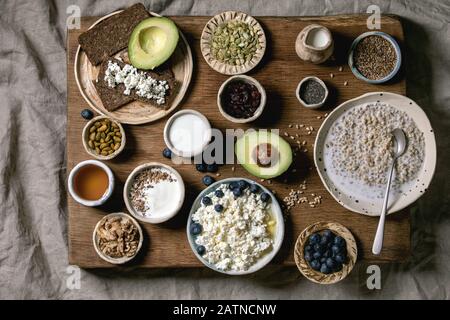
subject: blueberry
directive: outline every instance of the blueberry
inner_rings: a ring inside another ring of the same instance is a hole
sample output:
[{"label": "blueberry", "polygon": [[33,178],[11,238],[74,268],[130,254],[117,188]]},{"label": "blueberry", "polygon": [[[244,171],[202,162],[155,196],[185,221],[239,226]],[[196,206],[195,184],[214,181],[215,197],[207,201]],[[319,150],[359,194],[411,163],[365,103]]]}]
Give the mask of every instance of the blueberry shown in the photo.
[{"label": "blueberry", "polygon": [[88,109],[85,109],[81,111],[81,115],[84,119],[88,120],[92,119],[94,115],[92,111]]},{"label": "blueberry", "polygon": [[341,248],[335,245],[334,244],[331,248],[332,252],[336,255],[336,254],[340,253],[341,249]]},{"label": "blueberry", "polygon": [[248,183],[244,180],[240,180],[239,182],[238,180],[238,184],[239,188],[243,189],[243,190],[247,188],[248,187]]},{"label": "blueberry", "polygon": [[259,186],[255,184],[251,184],[250,187],[250,192],[255,194],[256,193],[260,192],[259,191]]},{"label": "blueberry", "polygon": [[169,148],[165,148],[162,153],[163,157],[168,158],[166,159],[171,159],[172,157],[172,153],[170,149]]},{"label": "blueberry", "polygon": [[215,211],[219,213],[223,211],[224,208],[223,207],[221,204],[216,204],[214,207]]},{"label": "blueberry", "polygon": [[323,257],[320,259],[320,262],[323,263],[321,264],[326,263],[327,258]]},{"label": "blueberry", "polygon": [[317,251],[313,253],[313,258],[319,260],[322,256],[323,255],[319,252]]},{"label": "blueberry", "polygon": [[234,182],[231,182],[228,187],[229,187],[230,190],[234,190],[234,189],[238,188],[238,184],[235,180]]},{"label": "blueberry", "polygon": [[207,167],[207,171],[213,173],[217,172],[218,170],[218,165],[215,163],[211,164],[208,164]]},{"label": "blueberry", "polygon": [[310,243],[313,244],[319,243],[320,239],[320,235],[317,233],[315,233],[311,235],[309,239]]},{"label": "blueberry", "polygon": [[307,251],[304,255],[304,257],[305,261],[310,262],[312,259],[312,257],[310,253],[308,252]]},{"label": "blueberry", "polygon": [[216,190],[215,192],[215,196],[219,198],[221,198],[225,195],[224,194],[222,190]]},{"label": "blueberry", "polygon": [[206,196],[202,198],[202,205],[203,203],[206,207],[207,206],[212,204],[212,202],[211,198],[210,198]]},{"label": "blueberry", "polygon": [[271,197],[268,193],[264,192],[265,193],[262,193],[260,197],[261,197],[261,201],[266,202],[268,202]]},{"label": "blueberry", "polygon": [[320,239],[320,242],[319,243],[323,246],[327,246],[327,245],[329,242],[329,238],[324,235],[322,235]]},{"label": "blueberry", "polygon": [[311,268],[317,271],[318,270],[320,270],[321,266],[320,262],[317,260],[312,260],[310,263]]},{"label": "blueberry", "polygon": [[234,188],[236,189],[233,189],[233,193],[235,197],[240,197],[242,194],[242,190],[238,188]]},{"label": "blueberry", "polygon": [[328,229],[323,232],[323,236],[325,236],[325,237],[330,239],[334,238],[334,233],[330,230]]},{"label": "blueberry", "polygon": [[331,258],[327,258],[326,260],[326,264],[330,269],[334,269],[336,266],[336,262]]},{"label": "blueberry", "polygon": [[200,224],[196,223],[192,223],[190,227],[191,234],[196,235],[200,234],[202,231],[202,226]]},{"label": "blueberry", "polygon": [[335,257],[335,261],[340,264],[346,263],[347,257],[341,254],[337,254]]},{"label": "blueberry", "polygon": [[215,182],[215,179],[212,177],[208,175],[205,175],[202,180],[205,185],[208,186]]},{"label": "blueberry", "polygon": [[323,254],[324,257],[328,258],[332,256],[332,252],[330,250],[326,250]]},{"label": "blueberry", "polygon": [[326,263],[323,263],[320,268],[320,272],[325,274],[329,274],[331,273],[331,269],[328,267]]},{"label": "blueberry", "polygon": [[340,236],[336,236],[334,239],[334,244],[340,247],[345,246],[346,243],[345,239]]},{"label": "blueberry", "polygon": [[200,172],[205,172],[207,171],[207,167],[206,164],[202,163],[203,164],[197,164],[196,166],[196,170]]},{"label": "blueberry", "polygon": [[306,245],[308,246],[305,246],[304,251],[305,253],[308,252],[312,253],[313,249],[310,245]]},{"label": "blueberry", "polygon": [[317,243],[315,245],[314,243],[313,249],[314,247],[314,251],[319,252],[321,253],[325,251],[323,246]]},{"label": "blueberry", "polygon": [[201,245],[197,247],[196,250],[199,255],[204,255],[206,251],[205,247]]}]

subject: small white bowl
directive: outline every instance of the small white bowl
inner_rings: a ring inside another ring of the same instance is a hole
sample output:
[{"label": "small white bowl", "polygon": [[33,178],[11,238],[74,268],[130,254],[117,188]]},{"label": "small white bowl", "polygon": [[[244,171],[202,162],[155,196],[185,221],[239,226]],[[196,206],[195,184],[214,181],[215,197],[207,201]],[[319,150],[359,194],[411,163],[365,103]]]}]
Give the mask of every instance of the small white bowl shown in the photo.
[{"label": "small white bowl", "polygon": [[[230,121],[234,123],[246,123],[251,122],[255,120],[262,114],[265,107],[267,98],[265,89],[257,80],[249,76],[243,75],[237,75],[229,78],[224,82],[219,89],[217,97],[217,102],[219,110],[223,117]],[[238,80],[254,85],[261,94],[261,99],[260,104],[252,117],[246,118],[237,118],[233,117],[227,113],[224,109],[222,105],[222,95],[225,89],[228,84],[234,81],[240,81]]]},{"label": "small white bowl", "polygon": [[[124,129],[122,125],[118,122],[106,116],[97,116],[90,120],[85,126],[82,132],[82,139],[83,145],[87,153],[93,157],[99,160],[110,160],[114,158],[122,152],[125,146],[126,142],[126,137]],[[119,128],[120,132],[122,136],[121,144],[118,150],[117,150],[110,155],[105,156],[97,154],[95,151],[90,148],[88,144],[89,138],[89,130],[94,123],[98,121],[103,119],[107,119],[116,124]]]},{"label": "small white bowl", "polygon": [[[125,183],[123,191],[123,196],[126,207],[133,217],[143,222],[154,224],[162,223],[172,218],[178,213],[182,206],[184,201],[185,195],[185,188],[183,180],[180,174],[176,170],[169,166],[161,163],[153,162],[143,164],[135,168],[128,177]],[[173,210],[167,212],[163,215],[154,216],[146,217],[136,211],[131,203],[129,196],[129,192],[135,178],[138,174],[144,170],[151,168],[159,168],[164,169],[170,172],[176,179],[177,188],[180,193],[177,201],[174,194],[172,198],[176,201],[176,205]]]},{"label": "small white bowl", "polygon": [[[299,83],[296,89],[296,96],[300,103],[305,107],[311,109],[316,109],[322,107],[326,101],[328,97],[329,93],[328,89],[326,85],[322,80],[317,77],[313,76],[309,76],[302,79]],[[322,101],[316,104],[309,104],[307,103],[301,98],[300,93],[301,86],[308,80],[312,80],[318,82],[325,90],[325,95]]]},{"label": "small white bowl", "polygon": [[[212,137],[211,126],[208,120],[204,115],[197,111],[190,109],[186,109],[177,112],[170,117],[165,126],[163,134],[165,143],[168,148],[177,156],[187,158],[194,157],[202,153],[205,148],[207,147],[210,142]],[[179,150],[174,146],[170,138],[170,132],[172,125],[177,118],[184,115],[192,115],[196,117],[203,122],[206,129],[202,134],[202,143],[200,147],[195,149],[188,152]]]},{"label": "small white bowl", "polygon": [[[97,223],[94,229],[92,240],[93,240],[94,249],[101,259],[112,264],[123,264],[131,260],[137,256],[142,246],[143,240],[143,232],[141,227],[137,221],[129,215],[121,212],[112,213],[105,216]],[[118,216],[131,220],[136,227],[138,231],[139,235],[139,241],[136,253],[134,256],[128,257],[127,256],[120,258],[114,258],[104,254],[99,247],[99,240],[97,236],[97,230],[102,222],[106,219],[110,218]]]},{"label": "small white bowl", "polygon": [[[109,199],[113,192],[114,188],[115,180],[114,175],[110,168],[105,164],[97,160],[87,160],[79,163],[72,169],[69,175],[68,182],[68,186],[69,192],[73,199],[77,202],[85,206],[92,207],[99,206],[105,203]],[[83,167],[88,165],[93,165],[97,166],[101,168],[105,171],[108,176],[109,185],[103,196],[100,199],[91,201],[92,200],[87,200],[80,197],[75,191],[73,183],[77,172]]]}]

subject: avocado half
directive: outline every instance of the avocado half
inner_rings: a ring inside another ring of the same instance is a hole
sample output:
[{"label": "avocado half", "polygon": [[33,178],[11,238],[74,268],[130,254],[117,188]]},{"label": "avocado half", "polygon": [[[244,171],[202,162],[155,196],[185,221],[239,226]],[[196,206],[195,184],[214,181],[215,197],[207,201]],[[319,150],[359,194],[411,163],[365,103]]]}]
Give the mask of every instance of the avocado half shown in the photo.
[{"label": "avocado half", "polygon": [[174,51],[177,45],[179,37],[178,29],[173,21],[165,17],[151,17],[140,22],[134,29],[129,39],[128,48],[128,55],[131,63],[135,68],[146,70],[153,69],[168,60]]},{"label": "avocado half", "polygon": [[248,132],[238,139],[235,145],[235,152],[238,162],[251,174],[259,178],[267,179],[279,176],[288,170],[288,169],[292,163],[292,149],[288,142],[275,133],[265,130],[261,130],[257,131],[252,131]]}]

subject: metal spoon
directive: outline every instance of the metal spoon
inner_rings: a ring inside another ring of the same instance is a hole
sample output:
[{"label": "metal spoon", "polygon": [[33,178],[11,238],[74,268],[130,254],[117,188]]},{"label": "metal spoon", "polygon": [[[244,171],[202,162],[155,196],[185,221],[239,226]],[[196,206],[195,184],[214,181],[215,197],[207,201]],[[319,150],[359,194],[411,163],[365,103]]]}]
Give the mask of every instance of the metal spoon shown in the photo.
[{"label": "metal spoon", "polygon": [[373,244],[372,251],[373,255],[379,255],[381,251],[383,244],[384,233],[385,219],[387,211],[389,194],[395,164],[398,158],[404,153],[406,149],[407,143],[406,135],[402,129],[396,129],[392,131],[394,139],[394,155],[392,165],[390,169],[389,174],[384,200],[383,207],[381,213],[379,222]]}]

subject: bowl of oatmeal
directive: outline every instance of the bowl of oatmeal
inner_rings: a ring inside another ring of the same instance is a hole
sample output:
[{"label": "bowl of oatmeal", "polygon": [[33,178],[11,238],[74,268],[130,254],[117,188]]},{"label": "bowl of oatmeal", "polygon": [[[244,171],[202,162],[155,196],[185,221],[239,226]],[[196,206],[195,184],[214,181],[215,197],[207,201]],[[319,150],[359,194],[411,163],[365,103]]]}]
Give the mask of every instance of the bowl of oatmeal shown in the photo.
[{"label": "bowl of oatmeal", "polygon": [[185,193],[185,189],[182,177],[176,170],[171,167],[161,163],[152,162],[141,165],[134,169],[127,179],[124,188],[123,195],[126,206],[131,215],[140,221],[155,224],[164,222],[175,216],[181,208],[184,201]]},{"label": "bowl of oatmeal", "polygon": [[401,95],[384,92],[369,93],[341,104],[326,118],[317,134],[314,151],[314,161],[322,182],[333,197],[342,205],[348,209],[362,214],[375,216],[380,214],[389,170],[393,160],[394,144],[392,131],[397,128],[403,129],[407,138],[406,152],[396,161],[393,183],[389,197],[388,213],[399,211],[416,201],[427,189],[432,179],[436,164],[436,144],[433,129],[424,111],[413,101]]},{"label": "bowl of oatmeal", "polygon": [[190,245],[194,253],[203,264],[215,271],[231,275],[240,275],[253,273],[261,269],[273,259],[281,247],[284,237],[284,222],[281,208],[273,194],[263,186],[251,180],[243,178],[230,178],[216,182],[201,192],[194,202],[189,215],[187,226],[187,234]]}]

